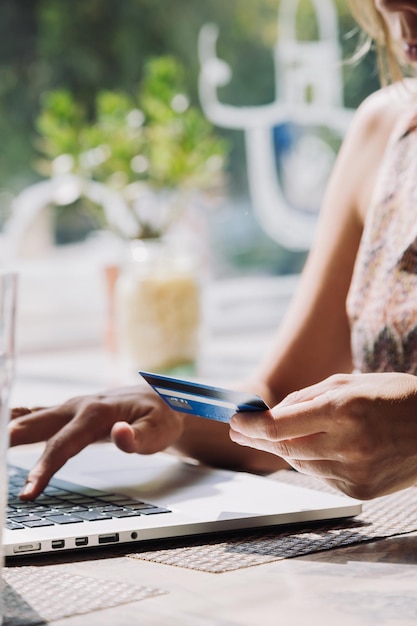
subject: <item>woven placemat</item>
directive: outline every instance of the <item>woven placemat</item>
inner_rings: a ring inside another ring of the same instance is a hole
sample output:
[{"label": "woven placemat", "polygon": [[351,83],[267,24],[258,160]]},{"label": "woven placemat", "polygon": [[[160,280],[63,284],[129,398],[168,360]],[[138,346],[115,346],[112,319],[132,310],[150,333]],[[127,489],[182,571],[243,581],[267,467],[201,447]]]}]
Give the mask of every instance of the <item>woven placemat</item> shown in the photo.
[{"label": "woven placemat", "polygon": [[[129,557],[213,573],[221,573],[238,569],[362,542],[374,540],[407,533],[417,530],[417,488],[413,487],[391,495],[378,498],[364,503],[362,513],[353,519],[322,522],[309,525],[293,526],[278,530],[274,529],[262,530],[255,532],[242,531],[232,536],[223,534],[205,538],[179,539],[168,546],[155,543],[150,550],[149,545],[141,551],[129,555]],[[321,481],[292,471],[284,470],[275,474],[274,478],[287,483],[329,491],[335,491]]]},{"label": "woven placemat", "polygon": [[95,611],[117,606],[162,594],[167,592],[149,587],[81,576],[67,573],[55,567],[49,567],[24,566],[22,567],[8,567],[3,570],[4,587],[3,591],[4,613],[3,626],[34,626],[76,615],[85,614]]}]

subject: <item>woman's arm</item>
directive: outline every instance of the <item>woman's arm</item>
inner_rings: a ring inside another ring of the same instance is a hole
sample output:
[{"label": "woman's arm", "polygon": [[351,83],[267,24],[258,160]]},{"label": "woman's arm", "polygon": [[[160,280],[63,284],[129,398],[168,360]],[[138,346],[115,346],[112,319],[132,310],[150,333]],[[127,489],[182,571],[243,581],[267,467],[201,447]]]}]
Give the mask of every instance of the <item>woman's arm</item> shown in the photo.
[{"label": "woman's arm", "polygon": [[[379,158],[383,151],[387,134],[381,132],[381,121],[386,119],[371,101],[358,112],[338,157],[322,209],[318,235],[302,276],[298,292],[277,334],[273,349],[250,381],[239,386],[260,393],[270,405],[274,405],[291,391],[309,385],[334,372],[349,371],[351,364],[348,323],[346,317],[345,302],[362,228],[363,207],[367,205]],[[211,421],[183,415],[170,410],[149,387],[139,386],[113,390],[99,394],[70,399],[62,405],[33,411],[15,409],[10,426],[10,444],[17,445],[37,441],[46,441],[45,453],[29,475],[26,497],[35,497],[44,487],[50,478],[67,460],[93,441],[109,436],[119,448],[129,453],[149,454],[173,446],[182,453],[212,464],[261,471],[271,471],[283,466],[283,460],[271,453],[238,445],[230,440],[228,427]]]},{"label": "woman's arm", "polygon": [[[311,385],[335,373],[351,372],[350,332],[346,311],[346,299],[351,280],[353,268],[362,232],[365,213],[369,205],[381,157],[396,117],[390,102],[387,108],[387,94],[381,92],[368,99],[358,111],[340,151],[328,185],[320,215],[317,236],[300,279],[297,292],[277,332],[271,349],[250,380],[239,386],[258,393],[273,407],[291,392]],[[214,425],[202,419],[186,418],[184,433],[176,444],[183,453],[201,458],[210,463],[248,468],[253,471],[273,471],[282,467],[282,459],[252,448],[236,447],[227,436],[228,429],[220,424]]]},{"label": "woman's arm", "polygon": [[322,206],[316,239],[308,258],[295,296],[283,321],[278,329],[272,348],[255,373],[255,379],[267,387],[276,403],[291,392],[319,381],[334,373],[351,371],[350,330],[346,310],[346,301],[366,214],[370,205],[382,156],[396,118],[389,103],[391,97],[384,91],[373,95],[359,108],[340,151],[330,178]]}]

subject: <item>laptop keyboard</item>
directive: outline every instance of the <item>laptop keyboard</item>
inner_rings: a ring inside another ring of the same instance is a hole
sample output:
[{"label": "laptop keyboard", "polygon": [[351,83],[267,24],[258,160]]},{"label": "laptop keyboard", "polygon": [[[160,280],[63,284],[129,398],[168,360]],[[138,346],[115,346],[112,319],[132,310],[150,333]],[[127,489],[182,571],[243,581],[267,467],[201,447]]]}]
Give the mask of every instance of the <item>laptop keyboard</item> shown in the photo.
[{"label": "laptop keyboard", "polygon": [[26,480],[27,470],[9,464],[9,493],[5,527],[11,530],[21,529],[27,527],[36,527],[78,523],[85,521],[107,520],[114,518],[137,517],[143,515],[151,515],[172,512],[167,509],[146,502],[133,499],[120,494],[106,492],[90,488],[83,487],[57,478],[52,478],[49,484],[38,498],[32,501],[23,501],[19,499],[18,495]]}]

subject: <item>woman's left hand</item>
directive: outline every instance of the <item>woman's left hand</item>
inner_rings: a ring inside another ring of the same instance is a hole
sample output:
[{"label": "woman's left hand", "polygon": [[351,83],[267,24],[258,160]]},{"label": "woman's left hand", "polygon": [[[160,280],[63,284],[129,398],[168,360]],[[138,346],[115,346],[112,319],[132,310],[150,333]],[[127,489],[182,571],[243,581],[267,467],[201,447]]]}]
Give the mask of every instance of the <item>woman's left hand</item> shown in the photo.
[{"label": "woman's left hand", "polygon": [[241,413],[234,415],[231,421],[230,438],[236,443],[273,453],[283,458],[297,470],[324,478],[346,494],[361,499],[369,499],[410,486],[417,481],[417,377],[408,374],[394,373],[371,373],[373,374],[334,375],[319,383],[288,395],[283,401],[268,411],[260,413]]}]

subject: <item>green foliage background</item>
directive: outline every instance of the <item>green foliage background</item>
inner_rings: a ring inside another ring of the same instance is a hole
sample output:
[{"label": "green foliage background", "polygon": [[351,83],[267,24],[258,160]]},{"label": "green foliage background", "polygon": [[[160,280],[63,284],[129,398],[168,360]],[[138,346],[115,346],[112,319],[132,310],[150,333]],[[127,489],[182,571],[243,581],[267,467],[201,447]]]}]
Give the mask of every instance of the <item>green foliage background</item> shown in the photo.
[{"label": "green foliage background", "polygon": [[[43,92],[58,88],[68,88],[92,110],[95,94],[102,89],[116,89],[134,93],[141,79],[146,59],[159,54],[173,54],[187,67],[188,88],[194,101],[198,103],[197,86],[198,69],[197,42],[199,28],[207,21],[216,22],[220,28],[219,53],[233,68],[233,81],[221,91],[224,100],[236,104],[259,104],[271,101],[274,97],[272,48],[276,37],[277,0],[174,0],[24,0],[1,0],[0,12],[0,186],[18,190],[36,178],[32,165],[34,154],[34,125]],[[346,65],[346,105],[355,106],[378,84],[371,58],[354,71]],[[347,38],[345,34],[352,30],[353,24],[344,0],[337,0],[343,50],[348,57],[357,43],[357,37]],[[316,33],[310,0],[306,0],[301,4],[300,38],[308,38]],[[237,185],[242,181],[242,137],[232,136],[235,146],[231,166]]]},{"label": "green foliage background", "polygon": [[[187,86],[193,104],[198,105],[197,81],[198,75],[197,39],[200,27],[207,22],[217,23],[220,33],[217,53],[229,63],[233,71],[232,81],[220,91],[222,99],[230,104],[251,105],[267,103],[275,99],[273,48],[277,34],[277,10],[280,0],[0,0],[0,219],[5,188],[14,194],[39,178],[34,165],[36,158],[36,121],[44,93],[56,89],[69,89],[92,117],[96,95],[100,90],[116,90],[134,94],[142,78],[147,59],[160,55],[172,55],[185,65]],[[355,107],[379,85],[373,57],[369,55],[356,68],[349,64],[344,65],[346,106]],[[244,196],[247,191],[243,132],[220,129],[220,133],[229,141],[232,148],[228,167],[232,193]],[[358,44],[358,38],[345,0],[334,0],[338,11],[343,54],[348,59]],[[298,37],[308,39],[315,35],[317,30],[311,0],[301,0]]]}]

